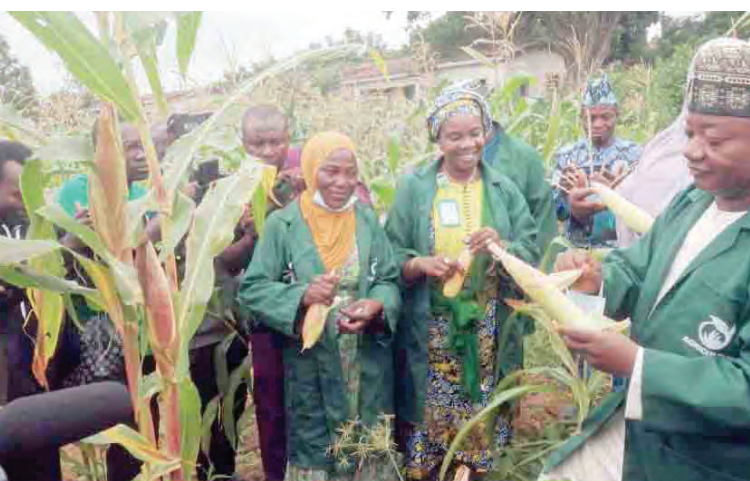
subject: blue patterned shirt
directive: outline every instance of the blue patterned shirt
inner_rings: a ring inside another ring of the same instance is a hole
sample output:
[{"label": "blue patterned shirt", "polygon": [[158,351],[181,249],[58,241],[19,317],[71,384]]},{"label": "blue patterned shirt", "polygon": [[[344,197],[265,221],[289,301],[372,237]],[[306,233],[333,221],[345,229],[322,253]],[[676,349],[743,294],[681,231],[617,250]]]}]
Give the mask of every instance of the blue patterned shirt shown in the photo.
[{"label": "blue patterned shirt", "polygon": [[[575,245],[583,247],[596,246],[612,246],[616,240],[615,233],[615,217],[608,211],[603,211],[596,214],[585,224],[570,216],[570,211],[565,193],[555,189],[554,194],[558,219],[566,222],[566,232],[569,238]],[[641,146],[631,141],[615,137],[609,146],[602,148],[593,146],[593,166],[596,171],[603,167],[613,172],[618,164],[623,163],[630,165],[635,162],[641,157],[643,150]],[[556,168],[553,174],[553,185],[557,185],[564,169],[570,166],[576,166],[590,176],[591,172],[586,137],[561,148],[556,155]]]}]

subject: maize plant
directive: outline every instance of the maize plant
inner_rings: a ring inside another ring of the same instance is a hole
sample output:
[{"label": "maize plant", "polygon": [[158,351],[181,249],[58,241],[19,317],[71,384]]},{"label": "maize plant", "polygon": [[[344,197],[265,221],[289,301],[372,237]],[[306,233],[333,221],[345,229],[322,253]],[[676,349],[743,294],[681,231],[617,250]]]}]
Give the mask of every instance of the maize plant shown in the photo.
[{"label": "maize plant", "polygon": [[[564,291],[574,284],[581,274],[580,270],[565,271],[547,275],[522,261],[495,243],[489,246],[491,254],[503,267],[533,303],[510,300],[505,300],[515,311],[507,322],[514,322],[520,314],[532,317],[546,332],[549,344],[560,362],[560,366],[542,366],[517,371],[501,380],[496,387],[487,406],[480,411],[457,433],[443,462],[440,475],[443,479],[457,450],[459,450],[463,441],[475,428],[483,423],[488,427],[487,431],[488,441],[495,434],[491,428],[502,407],[531,393],[548,391],[553,389],[550,385],[519,384],[519,380],[530,377],[544,377],[565,388],[571,393],[576,410],[576,424],[575,433],[579,431],[596,398],[607,384],[608,378],[606,374],[596,371],[590,377],[579,377],[578,364],[557,331],[557,323],[581,329],[610,329],[622,331],[628,327],[627,321],[617,322],[603,316],[585,312],[564,295]],[[555,443],[541,443],[542,451],[532,452],[527,458],[516,460],[504,471],[495,473],[504,479],[518,474],[514,471],[538,460],[545,454],[561,444],[563,440]]]},{"label": "maize plant", "polygon": [[[107,312],[123,342],[127,381],[139,430],[121,424],[89,439],[93,443],[120,443],[143,463],[141,480],[167,477],[175,481],[192,479],[202,435],[199,396],[189,374],[188,346],[204,317],[214,287],[213,259],[231,243],[235,226],[263,181],[269,185],[267,170],[257,161],[246,160],[235,174],[218,180],[197,207],[180,192],[199,152],[217,130],[238,123],[243,99],[266,79],[314,58],[333,57],[354,50],[352,46],[307,53],[277,64],[242,84],[201,126],[169,147],[163,166],[159,165],[131,65],[137,59],[145,70],[161,116],[167,113],[157,67],[157,46],[163,29],[174,23],[177,29],[177,59],[181,73],[185,75],[195,45],[201,13],[96,13],[100,38],[96,38],[75,14],[62,12],[11,12],[14,18],[61,58],[68,70],[102,102],[98,119],[97,144],[93,162],[89,166],[89,197],[92,228],[80,223],[54,204],[44,206],[43,164],[33,160],[23,174],[22,193],[32,223],[27,240],[0,239],[0,277],[26,289],[40,327],[34,361],[34,375],[46,387],[45,368],[55,348],[69,295],[81,295]],[[149,193],[143,200],[128,202],[128,187],[118,117],[137,125],[149,165]],[[91,251],[91,255],[67,251],[84,269],[97,290],[89,289],[66,279],[61,255],[66,249],[56,241],[55,227],[74,235]],[[159,221],[162,240],[157,248],[145,235],[144,226],[147,211]],[[156,362],[156,372],[144,377],[140,369],[145,351],[140,340],[146,340]],[[154,428],[149,406],[155,394],[159,394],[163,436]],[[180,241],[186,244],[185,273],[181,280],[177,276],[175,248]]]}]

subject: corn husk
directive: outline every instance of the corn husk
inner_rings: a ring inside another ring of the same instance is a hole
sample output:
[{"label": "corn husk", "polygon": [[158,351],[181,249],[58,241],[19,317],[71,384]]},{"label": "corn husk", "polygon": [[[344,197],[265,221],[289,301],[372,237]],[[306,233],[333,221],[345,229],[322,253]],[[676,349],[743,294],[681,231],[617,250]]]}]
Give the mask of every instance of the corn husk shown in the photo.
[{"label": "corn husk", "polygon": [[[595,315],[587,313],[580,308],[559,289],[556,284],[560,279],[551,278],[538,270],[509,253],[504,249],[496,244],[490,244],[489,249],[494,258],[499,261],[528,296],[562,326],[580,329],[592,330],[613,329],[619,330],[624,324],[616,322],[603,316]],[[560,276],[563,280],[570,280]]]},{"label": "corn husk", "polygon": [[578,280],[582,273],[582,269],[574,269],[572,270],[562,271],[549,274],[546,275],[547,279],[551,281],[555,287],[563,291],[567,289],[571,286]]},{"label": "corn husk", "polygon": [[303,341],[302,352],[314,346],[321,336],[324,330],[327,316],[331,307],[323,304],[313,304],[308,309],[304,320],[302,332],[302,339]]},{"label": "corn husk", "polygon": [[603,203],[629,228],[635,232],[642,234],[649,231],[654,221],[653,217],[637,206],[628,201],[618,193],[603,184],[597,183],[593,183],[592,188],[601,198]]},{"label": "corn husk", "polygon": [[455,272],[451,278],[446,281],[443,287],[443,295],[448,298],[452,298],[456,297],[463,287],[464,281],[473,260],[473,256],[468,248],[461,252],[457,260],[461,267],[460,269]]}]

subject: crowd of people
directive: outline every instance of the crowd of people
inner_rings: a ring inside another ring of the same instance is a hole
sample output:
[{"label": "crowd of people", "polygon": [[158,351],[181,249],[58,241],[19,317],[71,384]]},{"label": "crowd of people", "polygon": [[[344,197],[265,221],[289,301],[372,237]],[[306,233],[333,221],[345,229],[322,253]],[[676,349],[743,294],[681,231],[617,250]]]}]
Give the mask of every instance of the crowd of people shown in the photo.
[{"label": "crowd of people", "polygon": [[[488,250],[498,244],[529,264],[538,264],[550,240],[562,231],[576,247],[557,256],[556,270],[581,269],[573,290],[602,300],[602,314],[631,321],[631,335],[559,327],[567,346],[580,355],[583,376],[591,367],[615,376],[611,391],[583,424],[583,430],[550,455],[540,479],[581,481],[692,480],[750,480],[750,255],[750,217],[750,43],[722,37],[702,45],[690,66],[684,113],[644,148],[614,135],[618,116],[617,97],[606,75],[589,81],[582,99],[581,120],[585,137],[559,150],[550,181],[537,151],[509,134],[492,118],[481,83],[467,81],[450,84],[436,98],[427,118],[425,135],[438,147],[436,159],[405,174],[397,185],[395,199],[383,226],[371,206],[369,191],[360,178],[355,140],[335,131],[313,134],[300,149],[290,147],[289,120],[278,108],[262,104],[248,109],[239,128],[246,153],[277,169],[277,175],[263,236],[258,236],[250,209],[239,219],[232,244],[215,259],[216,282],[236,308],[237,325],[208,314],[190,345],[190,370],[204,409],[219,392],[216,370],[219,355],[231,371],[252,356],[252,386],[241,386],[235,399],[235,420],[241,415],[252,392],[263,470],[267,481],[386,480],[434,480],[452,441],[463,424],[487,405],[498,382],[523,366],[523,337],[534,331],[532,321],[512,316],[509,302],[525,295]],[[107,314],[79,299],[74,306],[84,330],[66,321],[48,375],[50,392],[44,392],[32,375],[34,323],[22,290],[6,283],[0,285],[0,406],[0,433],[9,407],[85,386],[125,381],[122,346]],[[490,426],[483,424],[455,452],[450,477],[482,480],[493,468],[493,454],[512,442],[514,409],[505,409]],[[34,153],[18,142],[0,143],[0,235],[22,239],[28,224],[19,182],[24,164]],[[51,442],[32,453],[0,449],[0,464],[11,480],[61,480],[58,445]],[[627,230],[594,194],[592,181],[609,185],[657,217],[652,230],[641,236]],[[220,476],[236,479],[236,451],[218,420],[213,424],[209,451],[198,458],[198,479]],[[149,173],[137,127],[123,122],[121,129],[130,201],[147,194],[141,183]],[[57,192],[56,202],[80,223],[89,224],[87,175],[70,178]],[[159,155],[207,116],[178,114],[152,130]],[[107,450],[108,480],[130,480],[139,473],[140,462],[119,446]],[[363,458],[341,446],[342,435],[366,443],[384,432],[395,439],[395,452],[376,450]],[[198,203],[220,172],[212,163],[203,163],[183,190]],[[312,346],[302,347],[311,312],[323,313],[322,335]],[[61,244],[86,256],[86,246],[72,234],[62,232]],[[157,214],[147,216],[146,234],[155,242],[161,237]],[[599,263],[584,249],[603,246],[615,248]],[[458,294],[448,294],[445,285],[459,276]],[[156,369],[148,353],[143,362],[144,374]],[[85,283],[72,259],[69,273]],[[119,413],[108,422],[135,422]],[[110,392],[127,399],[127,390]]]}]

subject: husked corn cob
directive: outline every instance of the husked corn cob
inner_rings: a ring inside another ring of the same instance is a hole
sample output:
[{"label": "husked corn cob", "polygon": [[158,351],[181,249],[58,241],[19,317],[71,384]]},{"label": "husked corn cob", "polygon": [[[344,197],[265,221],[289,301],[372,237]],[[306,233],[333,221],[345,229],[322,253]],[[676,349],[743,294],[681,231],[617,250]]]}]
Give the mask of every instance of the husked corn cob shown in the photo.
[{"label": "husked corn cob", "polygon": [[601,198],[603,203],[629,228],[638,233],[642,234],[648,232],[653,224],[654,220],[650,215],[637,206],[628,201],[618,193],[603,184],[597,183],[593,183],[592,188]]},{"label": "husked corn cob", "polygon": [[533,301],[544,309],[551,317],[564,326],[580,329],[597,330],[619,326],[616,322],[603,316],[591,315],[585,312],[569,299],[564,294],[556,285],[561,279],[551,278],[538,270],[509,253],[504,249],[496,244],[490,244],[489,249],[494,258],[500,262],[516,282]]},{"label": "husked corn cob", "polygon": [[323,333],[328,313],[331,307],[323,304],[313,304],[308,309],[304,320],[302,332],[302,339],[303,341],[302,352],[314,346],[322,334]]},{"label": "husked corn cob", "polygon": [[454,273],[452,277],[445,282],[443,289],[443,294],[445,297],[452,298],[457,296],[463,286],[465,278],[472,262],[473,256],[468,248],[461,252],[457,260],[461,267],[459,270]]}]

